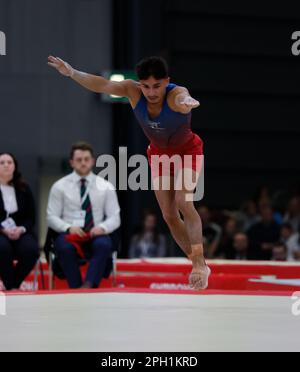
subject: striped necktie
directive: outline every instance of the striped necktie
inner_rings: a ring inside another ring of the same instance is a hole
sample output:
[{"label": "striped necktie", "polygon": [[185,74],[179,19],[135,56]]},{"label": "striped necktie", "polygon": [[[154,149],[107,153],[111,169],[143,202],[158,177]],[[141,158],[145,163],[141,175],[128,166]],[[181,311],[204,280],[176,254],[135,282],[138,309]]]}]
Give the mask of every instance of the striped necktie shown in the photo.
[{"label": "striped necktie", "polygon": [[90,194],[86,193],[87,189],[87,183],[86,179],[81,179],[81,196],[82,210],[86,211],[86,213],[84,229],[85,232],[88,232],[95,226],[93,216],[92,207],[89,195]]}]

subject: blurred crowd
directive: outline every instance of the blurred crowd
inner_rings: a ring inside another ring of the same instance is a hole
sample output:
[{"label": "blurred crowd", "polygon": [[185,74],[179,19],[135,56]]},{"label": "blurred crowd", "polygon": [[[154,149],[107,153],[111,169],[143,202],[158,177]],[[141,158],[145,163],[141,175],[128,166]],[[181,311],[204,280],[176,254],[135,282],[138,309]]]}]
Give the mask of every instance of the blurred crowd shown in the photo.
[{"label": "blurred crowd", "polygon": [[[202,204],[197,209],[202,221],[204,246],[206,257],[210,259],[253,260],[300,261],[300,195],[296,194],[289,197],[287,201],[278,208],[274,207],[277,203],[268,188],[262,187],[255,197],[244,202],[241,208],[235,211],[213,210]],[[153,212],[145,211],[143,223],[138,234],[134,234],[131,242],[130,253],[131,258],[160,257],[169,256],[169,250],[167,244],[167,236],[159,232],[158,223],[158,217]]]}]

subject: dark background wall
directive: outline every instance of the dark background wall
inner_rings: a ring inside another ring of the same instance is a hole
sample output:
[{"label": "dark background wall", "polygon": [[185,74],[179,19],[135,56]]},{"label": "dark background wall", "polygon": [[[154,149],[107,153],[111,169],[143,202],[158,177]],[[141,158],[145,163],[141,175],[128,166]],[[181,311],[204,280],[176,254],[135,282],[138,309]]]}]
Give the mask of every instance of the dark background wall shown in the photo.
[{"label": "dark background wall", "polygon": [[112,143],[111,131],[111,106],[101,103],[100,97],[84,90],[60,76],[47,66],[47,58],[49,54],[54,54],[68,61],[78,68],[97,73],[112,66],[111,0],[54,0],[50,1],[28,0],[0,0],[0,29],[6,33],[7,41],[7,56],[0,58],[0,124],[1,128],[0,149],[14,152],[20,160],[23,172],[37,194],[38,180],[41,172],[47,173],[49,171],[59,173],[63,159],[67,159],[71,143],[81,140],[86,140],[92,143],[99,152],[110,152]]}]

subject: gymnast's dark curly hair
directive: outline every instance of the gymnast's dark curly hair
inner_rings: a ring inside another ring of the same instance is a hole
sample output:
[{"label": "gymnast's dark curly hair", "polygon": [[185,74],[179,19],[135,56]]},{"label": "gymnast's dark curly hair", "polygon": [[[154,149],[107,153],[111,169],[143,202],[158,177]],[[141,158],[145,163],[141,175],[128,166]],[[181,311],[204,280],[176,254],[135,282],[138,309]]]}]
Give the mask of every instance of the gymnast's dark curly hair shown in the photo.
[{"label": "gymnast's dark curly hair", "polygon": [[153,57],[145,58],[136,65],[136,72],[139,80],[147,80],[151,77],[153,77],[157,80],[167,79],[169,76],[169,68],[167,63],[166,60],[161,57],[157,57],[155,56]]}]

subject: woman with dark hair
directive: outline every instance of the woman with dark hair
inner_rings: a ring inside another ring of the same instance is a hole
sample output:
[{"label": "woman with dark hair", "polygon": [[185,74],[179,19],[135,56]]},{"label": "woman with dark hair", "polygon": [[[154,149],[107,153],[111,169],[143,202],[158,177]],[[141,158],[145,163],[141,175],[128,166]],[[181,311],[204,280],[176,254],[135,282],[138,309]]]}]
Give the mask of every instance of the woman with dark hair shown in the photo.
[{"label": "woman with dark hair", "polygon": [[165,257],[167,249],[166,248],[166,240],[164,235],[160,234],[157,222],[157,216],[153,213],[147,212],[144,216],[143,226],[139,232],[135,235],[133,237],[131,241],[129,255],[130,258],[152,258]]},{"label": "woman with dark hair", "polygon": [[[35,221],[35,207],[32,193],[28,185],[23,181],[21,173],[19,171],[17,161],[13,155],[9,153],[0,153],[0,275],[6,290],[18,289],[26,277],[32,270],[38,258],[39,252],[38,244],[33,232]],[[16,259],[16,265],[13,264]]]}]

